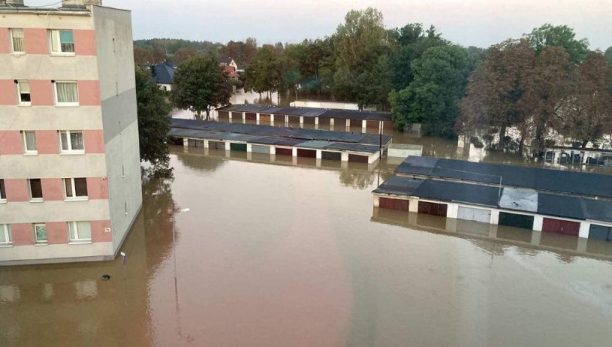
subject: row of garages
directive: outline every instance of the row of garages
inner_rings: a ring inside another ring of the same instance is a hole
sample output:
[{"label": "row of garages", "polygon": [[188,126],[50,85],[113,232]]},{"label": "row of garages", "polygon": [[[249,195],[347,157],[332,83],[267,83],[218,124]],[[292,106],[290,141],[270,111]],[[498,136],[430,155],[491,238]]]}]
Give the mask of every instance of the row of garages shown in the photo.
[{"label": "row of garages", "polygon": [[474,221],[489,224],[494,224],[518,228],[580,237],[599,240],[612,241],[612,225],[596,224],[590,222],[550,217],[535,214],[519,213],[481,207],[475,207],[436,201],[424,201],[420,199],[411,199],[379,195],[374,195],[375,206],[381,208],[413,212],[424,214]]},{"label": "row of garages", "polygon": [[303,125],[317,126],[320,128],[339,129],[362,128],[362,132],[378,132],[380,128],[389,130],[393,129],[393,123],[389,120],[377,120],[338,118],[332,118],[312,116],[281,115],[247,112],[218,111],[218,116],[220,121],[248,124],[267,125]]},{"label": "row of garages", "polygon": [[315,149],[301,148],[297,146],[285,146],[267,145],[246,143],[226,141],[196,139],[184,138],[183,141],[184,146],[194,148],[204,148],[242,152],[279,155],[284,156],[289,156],[305,158],[311,158],[334,161],[346,161],[356,163],[361,163],[370,164],[375,162],[379,157],[380,152],[370,153],[353,153],[346,151],[334,151],[319,149]]}]

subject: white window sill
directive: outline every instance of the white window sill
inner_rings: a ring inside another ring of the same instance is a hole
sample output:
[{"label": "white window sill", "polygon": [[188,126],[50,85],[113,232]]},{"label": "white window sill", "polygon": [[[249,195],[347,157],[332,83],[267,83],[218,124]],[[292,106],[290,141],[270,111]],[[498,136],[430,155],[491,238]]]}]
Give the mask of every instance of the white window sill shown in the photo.
[{"label": "white window sill", "polygon": [[87,196],[83,197],[68,197],[63,200],[66,202],[83,201],[87,201],[89,200]]},{"label": "white window sill", "polygon": [[80,150],[82,151],[62,151],[61,150],[60,155],[81,155],[85,154],[84,150]]},{"label": "white window sill", "polygon": [[56,102],[55,106],[58,107],[78,107],[79,105],[79,103],[62,103]]},{"label": "white window sill", "polygon": [[23,56],[27,53],[24,51],[12,51],[10,54],[14,56]]},{"label": "white window sill", "polygon": [[11,243],[3,243],[5,244],[0,244],[0,248],[9,248],[13,247],[13,244]]},{"label": "white window sill", "polygon": [[92,242],[91,240],[75,241],[77,240],[73,241],[72,240],[68,242],[70,243],[68,244],[73,245],[78,245],[91,244]]},{"label": "white window sill", "polygon": [[23,107],[31,107],[31,102],[29,103],[18,103],[18,105],[16,106]]},{"label": "white window sill", "polygon": [[65,57],[69,57],[77,55],[74,53],[76,52],[52,52],[51,51],[50,56]]},{"label": "white window sill", "polygon": [[7,199],[0,199],[0,204],[4,204],[7,203]]},{"label": "white window sill", "polygon": [[24,155],[29,156],[34,156],[38,155],[38,152],[36,151],[26,151],[24,154]]},{"label": "white window sill", "polygon": [[33,198],[32,200],[31,198],[29,202],[34,203],[42,203],[43,201],[43,199],[41,198]]},{"label": "white window sill", "polygon": [[35,246],[48,246],[48,242],[35,242]]}]

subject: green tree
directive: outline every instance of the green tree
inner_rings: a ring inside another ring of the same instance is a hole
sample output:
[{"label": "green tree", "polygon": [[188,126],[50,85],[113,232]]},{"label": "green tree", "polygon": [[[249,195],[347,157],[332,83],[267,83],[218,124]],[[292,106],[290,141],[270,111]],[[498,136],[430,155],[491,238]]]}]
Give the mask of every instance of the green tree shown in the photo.
[{"label": "green tree", "polygon": [[137,100],[137,112],[139,132],[140,160],[151,163],[151,169],[150,173],[156,176],[167,176],[171,174],[171,168],[169,168],[169,152],[167,144],[167,135],[170,129],[170,119],[169,114],[172,108],[166,100],[162,91],[152,82],[148,73],[136,67],[136,73],[135,77]]},{"label": "green tree", "polygon": [[454,127],[455,122],[460,112],[458,104],[460,99],[464,96],[468,77],[471,71],[467,50],[459,46],[450,45],[428,48],[421,57],[412,62],[414,78],[408,87],[398,92],[392,93],[390,97],[395,123],[400,127],[412,123],[422,123],[422,134],[451,138],[455,136]]},{"label": "green tree", "polygon": [[589,51],[589,41],[585,38],[579,40],[575,38],[574,30],[566,25],[554,26],[550,24],[545,24],[538,28],[534,28],[528,37],[538,56],[546,46],[555,46],[563,48],[569,56],[570,63],[580,63],[586,56]]},{"label": "green tree", "polygon": [[383,25],[383,17],[381,12],[373,8],[367,8],[366,10],[360,11],[351,10],[345,17],[345,23],[339,26],[333,39],[335,54],[334,93],[339,98],[357,101],[360,106],[375,105],[381,102],[386,103],[386,98],[372,98],[368,90],[374,85],[365,85],[359,82],[367,81],[376,84],[375,88],[384,89],[389,82],[386,78],[386,74],[380,74],[380,69],[375,67],[381,63],[381,56],[389,54],[390,48],[388,34]]},{"label": "green tree", "polygon": [[179,108],[188,109],[195,113],[197,118],[202,119],[202,112],[206,112],[206,119],[209,119],[210,111],[214,108],[220,105],[224,105],[228,103],[232,93],[232,87],[226,74],[223,70],[215,56],[211,55],[205,56],[197,56],[183,63],[177,70],[174,77],[174,87],[170,95],[172,101],[175,106]]},{"label": "green tree", "polygon": [[261,94],[261,93],[279,90],[283,82],[283,67],[281,57],[274,46],[268,45],[264,45],[258,52],[246,70],[245,89],[254,91]]}]

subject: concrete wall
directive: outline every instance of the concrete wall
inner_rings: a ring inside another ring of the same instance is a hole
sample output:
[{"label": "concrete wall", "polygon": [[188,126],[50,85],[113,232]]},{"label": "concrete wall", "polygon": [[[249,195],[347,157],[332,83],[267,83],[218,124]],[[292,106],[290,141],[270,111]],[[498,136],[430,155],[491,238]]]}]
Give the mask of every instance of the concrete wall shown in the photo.
[{"label": "concrete wall", "polygon": [[128,232],[142,205],[141,177],[139,150],[133,50],[133,43],[130,11],[92,6],[96,35],[96,46],[98,54],[98,64],[104,133],[105,148],[113,242],[113,253],[117,252]]}]

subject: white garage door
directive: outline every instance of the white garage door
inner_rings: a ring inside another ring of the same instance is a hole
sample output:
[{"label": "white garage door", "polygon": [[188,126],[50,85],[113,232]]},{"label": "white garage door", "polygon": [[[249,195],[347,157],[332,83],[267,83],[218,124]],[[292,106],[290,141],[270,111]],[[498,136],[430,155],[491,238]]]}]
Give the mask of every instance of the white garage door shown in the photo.
[{"label": "white garage door", "polygon": [[458,219],[469,220],[485,223],[490,223],[491,210],[470,208],[466,207],[462,207],[460,206],[458,210]]}]

